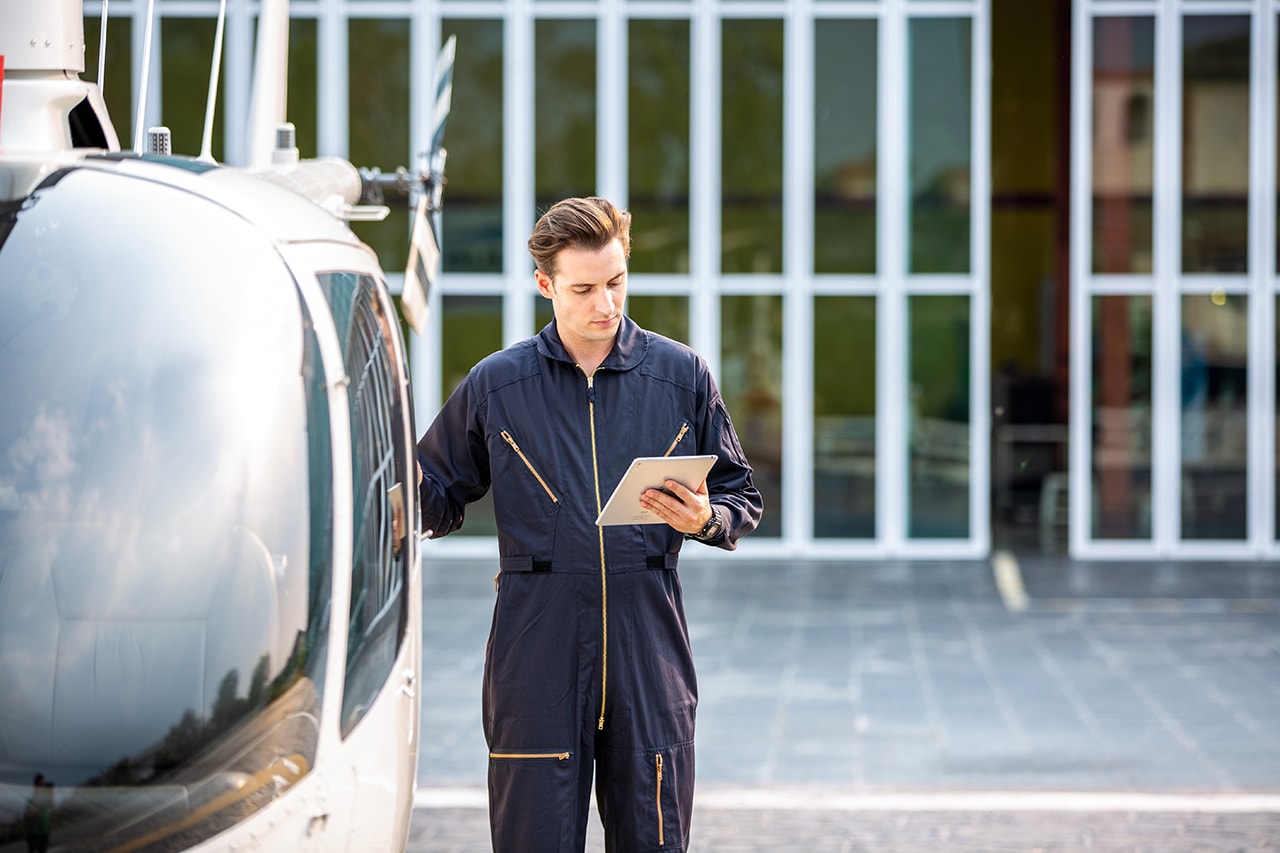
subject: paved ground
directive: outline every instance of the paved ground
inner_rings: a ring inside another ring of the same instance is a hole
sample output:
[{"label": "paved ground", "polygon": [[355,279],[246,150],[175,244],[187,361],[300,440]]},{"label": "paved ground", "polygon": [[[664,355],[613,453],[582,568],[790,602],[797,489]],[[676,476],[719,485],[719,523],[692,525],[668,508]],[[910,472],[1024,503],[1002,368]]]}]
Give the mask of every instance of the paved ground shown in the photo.
[{"label": "paved ground", "polygon": [[[698,793],[693,851],[1088,850],[1214,851],[1280,849],[1280,566],[1260,564],[1094,564],[1029,557],[989,562],[752,562],[739,559],[684,561],[681,570],[700,681]],[[424,696],[419,795],[409,850],[478,853],[489,850],[483,792],[486,758],[479,722],[479,683],[493,598],[490,563],[428,560],[425,569]],[[587,850],[603,849],[594,831]]]}]

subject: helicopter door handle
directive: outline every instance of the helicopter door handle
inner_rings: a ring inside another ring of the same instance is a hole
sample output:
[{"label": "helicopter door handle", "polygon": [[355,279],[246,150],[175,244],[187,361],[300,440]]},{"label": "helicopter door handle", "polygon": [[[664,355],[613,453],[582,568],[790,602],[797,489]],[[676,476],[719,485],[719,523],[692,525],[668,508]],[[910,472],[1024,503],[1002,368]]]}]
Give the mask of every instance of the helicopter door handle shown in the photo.
[{"label": "helicopter door handle", "polygon": [[403,675],[405,683],[401,687],[402,692],[410,698],[415,698],[416,694],[414,686],[416,679],[415,672],[411,669],[405,669]]}]

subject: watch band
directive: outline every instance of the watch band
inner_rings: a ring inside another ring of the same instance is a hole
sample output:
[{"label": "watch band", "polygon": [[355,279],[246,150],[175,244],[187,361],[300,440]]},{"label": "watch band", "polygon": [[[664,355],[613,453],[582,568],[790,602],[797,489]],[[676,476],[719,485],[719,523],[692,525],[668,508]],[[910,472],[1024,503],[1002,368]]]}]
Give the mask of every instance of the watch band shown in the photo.
[{"label": "watch band", "polygon": [[713,504],[711,507],[711,516],[708,521],[701,530],[693,534],[686,534],[686,538],[694,539],[700,541],[706,542],[714,538],[719,535],[723,527],[723,521],[718,508]]}]

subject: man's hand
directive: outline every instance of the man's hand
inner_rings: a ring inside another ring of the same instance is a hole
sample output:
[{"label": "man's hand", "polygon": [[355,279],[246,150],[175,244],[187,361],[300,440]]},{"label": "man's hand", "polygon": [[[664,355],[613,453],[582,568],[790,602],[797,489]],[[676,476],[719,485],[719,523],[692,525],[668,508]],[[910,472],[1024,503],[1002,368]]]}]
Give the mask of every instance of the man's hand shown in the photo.
[{"label": "man's hand", "polygon": [[701,482],[695,491],[674,480],[666,480],[665,491],[661,489],[648,489],[641,496],[641,504],[679,532],[687,534],[695,534],[700,532],[712,517],[706,481]]}]

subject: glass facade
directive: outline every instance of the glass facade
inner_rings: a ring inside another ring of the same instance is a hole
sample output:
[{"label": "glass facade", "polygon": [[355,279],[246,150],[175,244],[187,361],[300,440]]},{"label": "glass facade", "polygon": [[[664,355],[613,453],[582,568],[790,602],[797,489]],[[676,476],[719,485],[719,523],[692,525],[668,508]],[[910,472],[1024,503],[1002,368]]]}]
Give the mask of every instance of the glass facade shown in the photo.
[{"label": "glass facade", "polygon": [[[1280,61],[1272,55],[1280,5],[1249,3],[974,0],[718,4],[705,0],[628,0],[598,5],[538,0],[514,8],[456,0],[379,2],[299,6],[291,28],[290,112],[303,154],[348,156],[357,166],[414,167],[426,140],[434,56],[419,46],[458,36],[442,225],[442,277],[432,296],[430,332],[411,353],[420,428],[473,362],[551,321],[549,305],[536,295],[523,242],[539,212],[564,195],[602,194],[624,203],[634,214],[628,312],[645,326],[691,345],[710,360],[767,500],[765,522],[749,546],[792,555],[845,546],[859,553],[974,555],[1054,527],[1056,545],[1082,554],[1163,555],[1226,543],[1244,555],[1279,551],[1280,511],[1250,512],[1251,505],[1279,506],[1280,467],[1264,436],[1280,436],[1275,408],[1258,378],[1273,370],[1276,305],[1280,291]],[[198,133],[197,108],[176,95],[195,89],[207,51],[182,47],[202,38],[210,20],[168,14],[161,3],[162,115],[184,137]],[[389,219],[355,226],[393,275],[404,266],[409,215],[402,201],[388,197]],[[124,64],[108,64],[108,99],[119,116],[137,60],[127,17],[111,33]],[[485,501],[441,548],[483,546],[494,526]],[[245,100],[244,69],[225,83],[227,115]],[[238,150],[231,136],[215,141],[215,152]]]},{"label": "glass facade", "polygon": [[1094,273],[1149,273],[1152,268],[1155,101],[1154,94],[1154,18],[1148,17],[1099,17],[1093,22],[1092,105],[1092,266]]}]

